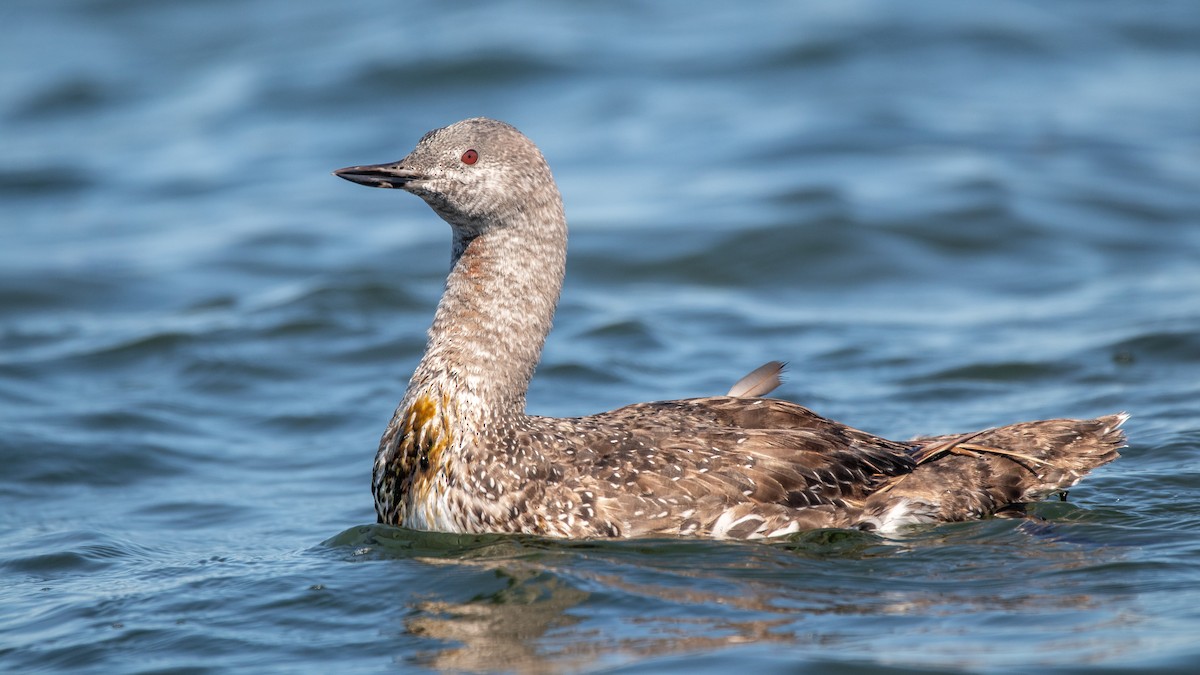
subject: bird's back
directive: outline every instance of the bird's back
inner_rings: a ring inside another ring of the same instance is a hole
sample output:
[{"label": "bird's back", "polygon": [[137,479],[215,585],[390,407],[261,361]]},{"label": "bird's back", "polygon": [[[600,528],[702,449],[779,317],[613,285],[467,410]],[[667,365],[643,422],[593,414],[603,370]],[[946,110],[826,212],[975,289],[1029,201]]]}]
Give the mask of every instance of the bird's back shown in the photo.
[{"label": "bird's back", "polygon": [[1028,422],[970,434],[932,438],[903,443],[882,438],[827,419],[788,401],[724,396],[638,404],[582,418],[529,417],[515,425],[512,440],[497,444],[523,448],[520,465],[540,467],[533,482],[503,468],[508,451],[492,459],[476,458],[478,465],[496,467],[491,480],[523,495],[517,503],[523,530],[554,536],[602,536],[693,535],[752,539],[821,527],[854,527],[889,530],[911,523],[975,519],[1071,486],[1090,470],[1115,458],[1124,438],[1118,428],[1124,417]]}]

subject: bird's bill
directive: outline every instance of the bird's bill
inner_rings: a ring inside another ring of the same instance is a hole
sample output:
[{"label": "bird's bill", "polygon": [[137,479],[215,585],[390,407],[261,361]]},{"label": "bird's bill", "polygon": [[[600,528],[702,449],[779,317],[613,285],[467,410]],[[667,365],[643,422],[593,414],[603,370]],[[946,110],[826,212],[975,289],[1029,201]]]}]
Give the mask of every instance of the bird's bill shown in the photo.
[{"label": "bird's bill", "polygon": [[416,171],[402,167],[402,161],[382,164],[346,167],[332,172],[337,176],[352,182],[370,187],[387,188],[402,188],[408,183],[421,177]]}]

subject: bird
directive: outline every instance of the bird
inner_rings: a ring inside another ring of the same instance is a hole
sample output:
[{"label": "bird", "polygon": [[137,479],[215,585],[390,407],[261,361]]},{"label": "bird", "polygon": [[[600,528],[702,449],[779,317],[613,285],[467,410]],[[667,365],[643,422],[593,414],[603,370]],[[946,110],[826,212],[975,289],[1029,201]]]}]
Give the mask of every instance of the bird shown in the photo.
[{"label": "bird", "polygon": [[333,175],[364,186],[399,189],[418,196],[451,227],[451,266],[429,330],[426,348],[381,439],[374,462],[371,485],[378,522],[418,530],[458,533],[519,533],[561,538],[705,537],[719,539],[757,539],[822,528],[848,528],[888,534],[916,525],[988,518],[1065,491],[1093,469],[1116,459],[1125,442],[1125,412],[1088,419],[1054,419],[1016,423],[975,432],[892,441],[826,418],[792,401],[763,397],[777,386],[782,363],[770,362],[737,383],[728,395],[639,403],[587,416],[560,418],[527,414],[526,394],[552,324],[565,273],[567,224],[562,197],[543,154],[529,138],[507,123],[478,116],[427,132],[403,160],[337,169]]}]

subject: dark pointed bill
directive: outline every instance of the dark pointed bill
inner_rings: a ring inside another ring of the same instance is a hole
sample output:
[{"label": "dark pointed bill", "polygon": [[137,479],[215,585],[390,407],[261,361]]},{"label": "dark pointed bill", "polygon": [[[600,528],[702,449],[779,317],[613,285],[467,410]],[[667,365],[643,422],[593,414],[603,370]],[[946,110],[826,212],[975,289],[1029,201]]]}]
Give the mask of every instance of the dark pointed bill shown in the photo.
[{"label": "dark pointed bill", "polygon": [[417,172],[402,167],[398,161],[392,163],[349,167],[336,170],[333,174],[349,181],[370,187],[389,188],[403,188],[408,182],[421,178]]}]

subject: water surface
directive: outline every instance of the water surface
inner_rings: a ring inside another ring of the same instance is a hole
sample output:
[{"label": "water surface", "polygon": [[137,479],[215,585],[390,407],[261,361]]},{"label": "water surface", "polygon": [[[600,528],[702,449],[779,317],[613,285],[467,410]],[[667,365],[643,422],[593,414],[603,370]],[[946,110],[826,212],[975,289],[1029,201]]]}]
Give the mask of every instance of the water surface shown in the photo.
[{"label": "water surface", "polygon": [[[101,672],[668,671],[807,670],[822,672],[1101,670],[1188,671],[1200,657],[1200,109],[1200,12],[1194,3],[997,3],[771,2],[751,10],[722,3],[340,3],[83,0],[55,3],[15,0],[0,9],[3,243],[0,258],[0,670]],[[766,359],[791,362],[782,395],[858,427],[900,439],[1044,417],[1132,412],[1125,455],[1028,520],[994,520],[919,529],[895,539],[825,530],[760,544],[699,541],[560,542],[528,537],[434,535],[375,525],[368,479],[375,445],[419,355],[448,262],[449,229],[413,196],[351,186],[328,175],[334,167],[399,159],[427,129],[478,114],[509,120],[539,142],[559,179],[572,227],[569,275],[555,329],[529,396],[531,412],[574,416],[644,400],[718,393]]]}]

